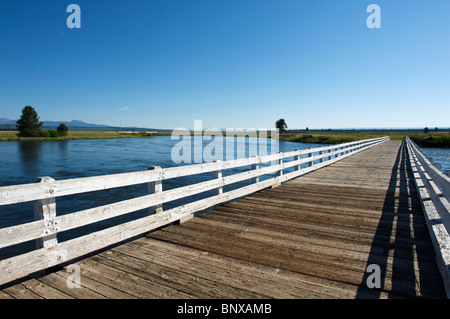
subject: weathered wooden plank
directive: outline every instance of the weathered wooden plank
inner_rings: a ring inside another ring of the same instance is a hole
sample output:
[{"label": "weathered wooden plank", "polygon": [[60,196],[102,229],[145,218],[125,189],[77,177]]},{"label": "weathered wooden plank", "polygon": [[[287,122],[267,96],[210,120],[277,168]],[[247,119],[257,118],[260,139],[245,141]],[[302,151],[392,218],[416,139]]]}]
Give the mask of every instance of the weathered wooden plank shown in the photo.
[{"label": "weathered wooden plank", "polygon": [[12,296],[3,291],[0,291],[0,299],[14,299]]},{"label": "weathered wooden plank", "polygon": [[[114,271],[114,273],[119,273],[119,277],[122,277],[122,272],[125,280],[124,280],[123,284],[127,286],[129,284],[129,280],[125,278],[132,278],[132,286],[138,285],[140,290],[135,295],[140,298],[159,298],[172,299],[189,298],[188,294],[180,290],[180,285],[177,289],[164,284],[159,276],[152,276],[146,269],[149,265],[144,266],[139,259],[126,257],[124,258],[113,251],[108,251],[107,253],[103,253],[92,257],[91,260],[96,262]],[[102,276],[103,274],[98,273],[98,276]],[[136,288],[132,290],[135,292]]]},{"label": "weathered wooden plank", "polygon": [[[350,284],[359,285],[363,284],[362,280],[365,272],[366,263],[358,263],[340,257],[331,258],[321,254],[319,261],[316,255],[301,254],[299,250],[255,242],[239,238],[227,236],[221,236],[216,233],[204,234],[205,228],[202,233],[179,229],[175,231],[169,227],[158,233],[154,233],[147,235],[153,238],[177,244],[191,247],[235,258],[247,260],[252,262],[305,274],[312,276],[335,281],[345,282]],[[396,277],[396,289],[407,286],[410,281],[405,278]],[[389,290],[392,289],[391,276],[385,276],[385,289]]]},{"label": "weathered wooden plank", "polygon": [[[85,259],[80,265],[83,274],[81,279],[82,283],[88,278],[101,284],[103,289],[96,292],[103,294],[110,294],[113,299],[121,298],[126,299],[148,298],[152,298],[156,297],[151,292],[151,290],[147,291],[145,285],[139,285],[140,281],[138,277],[132,275],[103,264],[93,259],[95,256],[93,258]],[[104,287],[108,287],[108,291],[104,292]]]},{"label": "weathered wooden plank", "polygon": [[[226,279],[222,277],[222,282],[215,280],[213,273],[201,268],[195,268],[195,261],[181,261],[175,258],[168,260],[165,255],[155,255],[132,245],[127,246],[125,250],[119,246],[111,252],[111,262],[121,261],[121,265],[111,264],[116,268],[122,269],[125,264],[130,265],[132,273],[140,273],[138,266],[144,267],[143,269],[151,268],[151,272],[142,272],[141,276],[149,279],[157,284],[168,287],[175,287],[179,291],[178,298],[196,297],[199,298],[216,298],[218,294],[225,298],[260,298],[261,295],[228,283],[222,283]],[[194,268],[197,272],[191,273]],[[129,263],[132,259],[134,264]],[[157,269],[158,273],[153,274]]]},{"label": "weathered wooden plank", "polygon": [[[63,292],[73,298],[78,299],[105,299],[105,296],[90,289],[88,289],[81,285],[86,278],[83,276],[80,284],[80,288],[73,287],[71,288],[68,287],[67,282],[69,274],[63,271],[51,273],[36,279],[40,282],[59,291]],[[44,298],[48,298],[48,294],[44,294]]]},{"label": "weathered wooden plank", "polygon": [[[77,298],[77,294],[85,294],[89,296],[97,294],[100,296],[95,299],[101,299],[105,298],[110,299],[136,299],[136,297],[130,294],[120,290],[118,290],[108,285],[103,282],[100,282],[98,276],[88,270],[96,264],[86,264],[86,260],[84,260],[77,263],[81,270],[81,280],[80,284],[81,288],[75,288],[80,290],[80,292],[74,294],[73,289],[72,289],[67,293]],[[65,270],[61,270],[56,273],[63,278],[67,280],[69,275]]]},{"label": "weathered wooden plank", "polygon": [[3,289],[3,291],[13,298],[16,299],[41,299],[43,298],[26,288],[23,284],[17,284]]},{"label": "weathered wooden plank", "polygon": [[[252,241],[265,243],[273,245],[279,245],[309,254],[314,254],[319,253],[333,257],[344,258],[358,262],[360,261],[367,262],[369,252],[371,252],[370,245],[367,245],[365,251],[351,249],[352,240],[341,241],[341,245],[334,243],[329,245],[324,241],[314,237],[314,233],[308,236],[295,233],[287,233],[285,229],[276,229],[272,230],[250,227],[243,229],[243,227],[230,227],[229,223],[214,222],[206,222],[211,228],[215,228],[215,231],[220,232],[241,238],[251,239]],[[393,264],[393,251],[388,251],[387,256],[382,249],[378,254],[373,254],[372,262],[383,261],[388,257],[387,264]],[[422,263],[422,272],[428,272],[432,273],[436,271],[435,263],[428,263],[430,264]],[[407,260],[397,256],[396,265],[402,267],[402,265],[409,266],[410,259]],[[410,246],[404,248],[405,252],[415,248]],[[201,226],[204,226],[206,220],[202,220]],[[398,252],[401,247],[396,247]],[[190,226],[195,225],[195,223],[191,223]]]},{"label": "weathered wooden plank", "polygon": [[[140,247],[149,248],[167,256],[175,256],[213,266],[217,268],[226,270],[231,269],[243,275],[259,278],[260,281],[272,283],[273,281],[279,285],[273,289],[276,299],[281,297],[275,294],[279,291],[286,291],[298,298],[354,298],[356,293],[356,286],[340,282],[329,281],[316,277],[312,277],[301,273],[291,272],[287,270],[266,266],[261,264],[253,263],[240,259],[234,259],[226,256],[194,249],[187,247],[154,240],[150,238],[144,237],[130,244]],[[365,297],[375,294],[367,289]]]},{"label": "weathered wooden plank", "polygon": [[[322,259],[325,259],[329,258],[333,263],[336,258],[344,263],[346,268],[351,269],[355,266],[357,270],[362,268],[357,264],[361,262],[365,265],[368,256],[367,253],[362,253],[346,249],[338,249],[320,244],[316,244],[294,241],[296,240],[290,241],[289,239],[281,238],[284,236],[278,236],[276,231],[272,232],[266,231],[255,235],[251,228],[244,232],[240,230],[235,233],[228,228],[224,224],[215,222],[205,224],[203,220],[199,221],[198,219],[195,221],[190,223],[186,227],[191,230],[195,230],[199,231],[208,225],[208,232],[214,233],[218,236],[224,236],[225,239],[228,236],[234,240],[241,239],[249,240],[253,243],[264,245],[269,245],[273,247],[279,247],[280,250],[289,249],[300,254],[307,259],[311,256],[311,261],[314,261],[315,254],[319,252],[322,254]],[[401,267],[402,263],[402,259],[397,256],[396,263],[397,266]],[[351,260],[351,262],[345,263],[344,260]],[[375,260],[376,256],[372,259]]]},{"label": "weathered wooden plank", "polygon": [[[282,219],[272,220],[268,221],[266,217],[262,216],[251,216],[250,218],[243,213],[239,214],[233,212],[233,214],[222,214],[218,211],[214,211],[214,220],[221,220],[225,221],[229,218],[229,222],[239,223],[239,219],[245,218],[245,223],[241,222],[248,227],[256,224],[261,230],[270,229],[280,229],[287,228],[301,236],[307,237],[306,242],[318,242],[328,246],[333,247],[364,252],[370,250],[374,254],[385,255],[388,251],[381,243],[386,243],[395,242],[398,248],[404,247],[407,248],[412,247],[410,238],[400,238],[391,232],[385,231],[386,235],[378,235],[377,238],[380,243],[373,243],[373,233],[359,231],[358,226],[354,229],[340,230],[339,224],[323,225],[317,225],[313,223],[301,223],[296,220]],[[431,249],[430,243],[422,239],[414,239],[414,245],[415,249],[420,251],[421,255],[430,255]],[[200,217],[207,218],[208,214]]]},{"label": "weathered wooden plank", "polygon": [[[205,214],[200,216],[202,222],[207,224],[209,220],[214,223],[222,223],[221,226],[224,231],[236,231],[243,236],[253,233],[260,235],[266,235],[272,238],[278,238],[282,241],[287,240],[292,240],[293,242],[317,246],[323,246],[342,250],[345,249],[345,252],[337,252],[337,254],[356,253],[362,255],[371,251],[380,255],[386,255],[386,250],[382,247],[377,250],[372,246],[373,238],[368,235],[366,240],[359,240],[355,236],[341,235],[336,231],[332,230],[339,225],[333,224],[328,226],[317,227],[313,229],[307,224],[291,219],[283,223],[278,219],[269,219],[266,217],[252,219],[248,218],[249,215],[253,216],[252,212],[239,214],[232,212],[225,214],[215,210],[210,214]],[[396,247],[399,249],[403,247],[406,249],[418,249],[422,253],[426,253],[431,247],[429,242],[419,239],[414,239],[413,245],[410,238],[401,239],[396,232]],[[386,241],[390,241],[391,237],[386,237]],[[289,222],[295,226],[289,226]],[[288,227],[289,233],[285,230]],[[302,225],[302,227],[297,227],[297,225]]]},{"label": "weathered wooden plank", "polygon": [[[210,280],[206,280],[193,275],[187,272],[183,269],[180,270],[175,263],[171,263],[169,267],[161,266],[158,262],[154,263],[152,258],[148,259],[144,256],[146,252],[137,252],[135,247],[130,245],[125,247],[127,252],[123,253],[120,246],[110,252],[111,259],[112,261],[133,260],[133,272],[139,272],[138,267],[146,270],[142,272],[142,276],[149,279],[157,282],[161,285],[167,286],[177,290],[184,294],[182,298],[217,298],[218,294],[224,298],[233,298],[230,296],[242,295],[242,292],[229,286],[221,286]],[[129,263],[128,261],[124,263]]]},{"label": "weathered wooden plank", "polygon": [[[332,296],[310,290],[309,292],[293,287],[291,282],[281,282],[273,279],[270,273],[266,273],[263,279],[255,273],[256,269],[253,267],[248,267],[244,268],[240,260],[233,259],[222,256],[202,252],[194,253],[196,251],[182,246],[168,245],[165,243],[159,243],[155,246],[151,245],[140,245],[136,243],[130,246],[136,245],[136,249],[132,253],[141,258],[148,259],[157,263],[166,269],[174,267],[192,275],[199,280],[207,280],[215,283],[216,289],[215,297],[226,298],[298,298],[299,294],[303,294],[303,297],[316,298],[331,298]],[[198,287],[203,291],[208,290],[208,286]],[[124,253],[129,253],[120,247],[117,247]],[[222,290],[225,286],[231,293]],[[235,293],[233,287],[240,290]],[[166,250],[169,246],[173,249]],[[162,245],[165,249],[161,249]]]},{"label": "weathered wooden plank", "polygon": [[21,284],[25,287],[25,288],[37,295],[41,298],[52,299],[73,299],[71,296],[65,293],[50,286],[43,282],[36,279],[31,279]]},{"label": "weathered wooden plank", "polygon": [[249,210],[252,210],[252,214],[258,214],[258,209],[264,217],[264,212],[268,211],[274,214],[278,211],[283,210],[285,218],[294,222],[301,224],[306,223],[306,224],[321,225],[337,224],[341,225],[341,229],[352,229],[358,226],[358,231],[370,233],[374,229],[378,227],[383,227],[396,228],[399,234],[404,233],[409,238],[412,226],[417,230],[426,230],[425,225],[414,223],[416,224],[412,225],[411,218],[398,220],[396,213],[405,213],[409,215],[410,211],[406,209],[383,213],[373,218],[365,217],[368,215],[366,211],[361,211],[359,216],[355,215],[349,215],[341,213],[342,210],[338,210],[335,216],[331,206],[319,207],[321,206],[297,205],[294,203],[291,205],[282,204],[278,207],[264,202],[257,204],[252,201],[251,203],[239,203],[230,208],[218,207],[215,211],[225,211],[228,209],[229,212],[238,213],[248,207]]}]

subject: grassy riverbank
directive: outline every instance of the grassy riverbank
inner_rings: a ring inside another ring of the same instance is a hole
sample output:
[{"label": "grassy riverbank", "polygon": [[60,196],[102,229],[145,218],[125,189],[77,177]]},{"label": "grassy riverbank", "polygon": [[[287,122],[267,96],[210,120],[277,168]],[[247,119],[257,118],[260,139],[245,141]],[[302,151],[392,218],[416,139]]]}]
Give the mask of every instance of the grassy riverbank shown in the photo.
[{"label": "grassy riverbank", "polygon": [[410,137],[419,147],[432,148],[450,148],[450,135],[434,135],[426,134],[422,136],[418,135],[411,135]]},{"label": "grassy riverbank", "polygon": [[154,134],[143,132],[138,132],[128,133],[108,131],[69,131],[67,136],[49,137],[18,137],[17,132],[13,131],[0,131],[0,142],[21,141],[25,142],[28,141],[47,141],[70,140],[99,139],[106,139],[129,138],[133,138],[152,137],[156,135]]},{"label": "grassy riverbank", "polygon": [[[418,130],[316,130],[310,130],[308,131],[289,131],[280,135],[280,140],[305,143],[328,144],[336,144],[377,137],[388,136],[393,140],[402,139],[407,135],[421,147],[442,148],[450,148],[450,133],[447,131],[441,131],[428,133],[424,133]],[[69,131],[67,136],[59,137],[47,137],[29,138],[17,137],[17,132],[11,131],[0,131],[0,141],[43,141],[66,140],[101,139],[136,138],[171,135],[172,131],[159,131],[155,134],[144,132],[137,132],[127,133],[115,131]],[[236,135],[246,135],[242,131]]]},{"label": "grassy riverbank", "polygon": [[446,148],[450,148],[450,133],[447,131],[441,131],[428,133],[424,133],[417,130],[362,130],[326,131],[310,131],[291,131],[281,134],[280,139],[281,140],[306,143],[327,144],[336,144],[350,142],[358,140],[380,137],[389,135],[391,140],[403,139],[408,136],[421,147]]}]

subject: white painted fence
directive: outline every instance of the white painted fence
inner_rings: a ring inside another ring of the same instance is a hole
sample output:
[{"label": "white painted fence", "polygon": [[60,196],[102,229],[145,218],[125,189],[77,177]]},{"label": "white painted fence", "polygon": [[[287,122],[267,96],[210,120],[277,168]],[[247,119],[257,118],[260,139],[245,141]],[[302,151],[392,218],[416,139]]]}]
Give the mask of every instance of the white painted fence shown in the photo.
[{"label": "white painted fence", "polygon": [[[5,259],[0,261],[0,285],[42,270],[77,258],[106,247],[145,233],[173,222],[189,219],[195,213],[225,202],[239,198],[286,181],[335,162],[363,150],[389,140],[389,136],[323,147],[227,161],[168,168],[153,167],[147,171],[81,178],[56,181],[49,177],[41,177],[38,183],[0,187],[0,206],[33,201],[34,207],[35,221],[0,229],[0,249],[36,239],[37,246],[35,250]],[[58,216],[56,206],[58,197],[128,186],[139,184],[148,184],[148,195],[121,201],[106,205]],[[147,216],[62,242],[58,243],[57,237],[59,233],[147,208],[151,213]],[[205,173],[211,172],[212,180],[164,191],[162,182],[169,179]],[[198,200],[164,211],[162,204],[172,201],[211,190],[216,191],[213,196]],[[250,179],[251,184],[224,193],[223,186]],[[221,172],[228,169],[249,166],[247,171],[223,177]],[[275,177],[260,181],[260,176],[274,173]],[[276,162],[277,164],[263,167],[261,163]],[[299,166],[304,163],[308,163],[306,169]],[[292,172],[283,172],[289,168],[293,168]],[[291,161],[284,160],[292,157]]]},{"label": "white painted fence", "polygon": [[407,147],[411,166],[414,176],[416,186],[423,209],[427,225],[436,254],[437,263],[443,279],[447,295],[450,299],[450,203],[450,178],[441,172],[409,137],[406,137]]}]

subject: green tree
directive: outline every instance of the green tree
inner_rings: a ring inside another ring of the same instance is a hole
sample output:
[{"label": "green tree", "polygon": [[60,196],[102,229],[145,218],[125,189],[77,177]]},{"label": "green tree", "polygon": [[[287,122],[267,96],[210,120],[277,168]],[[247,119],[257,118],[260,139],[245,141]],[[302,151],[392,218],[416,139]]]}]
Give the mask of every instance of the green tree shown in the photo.
[{"label": "green tree", "polygon": [[429,133],[429,128],[427,127],[425,127],[423,132],[425,133]]},{"label": "green tree", "polygon": [[22,114],[20,118],[16,123],[17,130],[19,131],[18,136],[21,137],[39,137],[40,135],[41,127],[43,123],[39,122],[39,118],[37,113],[32,106],[25,106],[22,110]]},{"label": "green tree", "polygon": [[52,129],[48,131],[48,132],[50,136],[50,137],[54,138],[59,136],[59,134],[56,130]]},{"label": "green tree", "polygon": [[62,123],[58,126],[57,131],[60,137],[61,136],[67,136],[68,132],[68,127],[63,123]]},{"label": "green tree", "polygon": [[280,120],[276,121],[275,126],[279,131],[281,133],[285,132],[286,131],[288,127],[284,119],[278,119]]}]

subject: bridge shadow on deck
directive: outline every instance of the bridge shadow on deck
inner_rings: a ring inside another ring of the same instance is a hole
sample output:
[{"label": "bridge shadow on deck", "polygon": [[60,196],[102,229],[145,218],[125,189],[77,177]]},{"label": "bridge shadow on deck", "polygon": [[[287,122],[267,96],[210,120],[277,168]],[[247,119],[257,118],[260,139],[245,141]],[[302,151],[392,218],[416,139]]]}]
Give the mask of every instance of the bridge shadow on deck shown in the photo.
[{"label": "bridge shadow on deck", "polygon": [[[382,291],[407,297],[446,298],[444,287],[435,284],[442,282],[435,260],[434,252],[426,226],[420,202],[415,187],[413,174],[409,166],[409,159],[405,141],[403,141],[396,158],[385,199],[381,216],[372,244],[366,268],[372,264],[379,265],[381,272],[380,288],[373,288],[375,295],[380,295]],[[365,273],[360,287],[357,292],[356,298],[364,298],[368,280],[373,283],[373,270]]]}]

